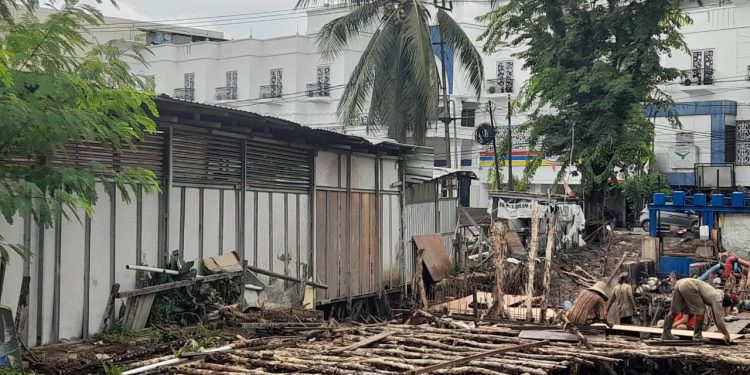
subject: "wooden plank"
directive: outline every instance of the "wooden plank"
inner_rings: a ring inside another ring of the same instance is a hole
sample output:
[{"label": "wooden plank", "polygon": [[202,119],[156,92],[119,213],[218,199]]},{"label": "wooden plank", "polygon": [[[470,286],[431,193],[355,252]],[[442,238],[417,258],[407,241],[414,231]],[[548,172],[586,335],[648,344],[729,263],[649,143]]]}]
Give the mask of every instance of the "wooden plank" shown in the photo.
[{"label": "wooden plank", "polygon": [[152,286],[118,293],[116,294],[116,298],[126,298],[169,290],[192,285],[199,283],[209,282],[231,278],[241,275],[240,271],[235,273],[221,273],[207,276],[199,279],[195,278],[162,284]]},{"label": "wooden plank", "polygon": [[328,289],[328,286],[326,285],[310,281],[305,281],[297,278],[274,272],[262,269],[258,267],[252,266],[246,266],[247,269],[251,271],[275,278],[293,282],[298,283],[304,283],[319,289]]},{"label": "wooden plank", "polygon": [[531,220],[531,235],[527,269],[528,271],[526,291],[526,298],[527,296],[526,305],[527,312],[526,321],[534,321],[532,306],[532,301],[534,292],[534,288],[536,261],[539,243],[538,239],[539,229],[539,206],[537,201],[533,200],[531,204],[532,217]]},{"label": "wooden plank", "polygon": [[22,280],[17,307],[16,309],[15,324],[16,329],[19,334],[19,338],[21,335],[19,333],[24,331],[27,324],[28,314],[28,308],[29,304],[28,301],[30,285],[31,276],[24,276]]},{"label": "wooden plank", "polygon": [[547,237],[543,278],[543,289],[540,307],[541,311],[540,322],[543,323],[547,320],[546,312],[548,304],[550,290],[551,288],[551,272],[553,257],[553,252],[555,247],[556,231],[557,224],[556,226],[557,213],[553,211],[552,216],[548,222]]},{"label": "wooden plank", "polygon": [[100,332],[105,330],[109,328],[111,322],[110,321],[114,307],[115,301],[118,295],[120,285],[118,283],[114,283],[111,288],[111,289],[99,329]]},{"label": "wooden plank", "polygon": [[[612,327],[612,331],[655,334],[659,335],[663,332],[661,328],[623,325],[617,325],[617,324]],[[693,334],[693,330],[680,330],[674,329],[670,332],[677,337],[687,337],[692,338]],[[703,332],[703,337],[714,340],[723,340],[723,334],[716,332]],[[744,337],[744,334],[730,334],[730,340],[735,340]],[[591,325],[594,327],[604,327],[605,325],[601,323]]]},{"label": "wooden plank", "polygon": [[157,294],[150,294],[146,295],[140,296],[140,302],[137,307],[135,318],[133,322],[132,329],[137,330],[143,329],[146,325],[148,320],[153,302]]},{"label": "wooden plank", "polygon": [[[328,284],[326,268],[327,246],[327,198],[328,192],[324,191],[318,191],[316,195],[317,202],[316,203],[316,233],[315,268],[312,276],[325,284]],[[316,291],[316,300],[320,301],[328,299],[328,289]]]},{"label": "wooden plank", "polygon": [[351,280],[354,276],[351,269],[351,263],[352,253],[357,251],[351,247],[351,235],[350,231],[351,225],[351,203],[350,205],[351,192],[347,190],[347,193],[342,193],[341,209],[340,242],[341,256],[340,263],[341,293],[342,297],[346,297],[351,299]]},{"label": "wooden plank", "polygon": [[578,342],[578,339],[576,335],[571,333],[560,330],[551,330],[548,329],[544,330],[522,330],[518,336],[518,338],[526,339],[543,340],[555,341],[568,342]]},{"label": "wooden plank", "polygon": [[156,293],[150,293],[152,294],[141,295],[128,298],[126,302],[125,314],[122,322],[124,327],[133,330],[139,330],[145,328]]},{"label": "wooden plank", "polygon": [[404,374],[416,375],[429,373],[438,370],[456,367],[470,362],[479,359],[505,353],[525,350],[549,344],[549,341],[541,341],[527,344],[517,345],[505,348],[493,350],[469,356],[454,360],[448,361],[416,370],[404,372]]},{"label": "wooden plank", "polygon": [[505,234],[505,238],[507,242],[508,247],[511,254],[521,254],[525,253],[525,248],[517,232],[513,231],[507,231]]},{"label": "wooden plank", "polygon": [[[728,331],[733,334],[739,334],[743,330],[750,324],[750,320],[746,319],[741,319],[739,320],[725,323]],[[718,328],[716,326],[712,326],[710,330],[712,332],[718,332]]]},{"label": "wooden plank", "polygon": [[350,278],[352,291],[352,295],[358,295],[362,293],[360,271],[361,273],[361,259],[362,255],[361,246],[362,243],[361,238],[362,233],[360,225],[361,219],[361,205],[362,193],[353,193],[351,206],[352,210],[351,221],[351,227],[350,225],[352,243],[351,246],[352,251],[351,256],[351,269],[352,277]]},{"label": "wooden plank", "polygon": [[362,206],[362,224],[361,222],[362,237],[360,249],[361,254],[360,261],[360,289],[361,293],[370,293],[369,277],[368,273],[370,270],[370,248],[371,238],[375,233],[375,231],[371,224],[371,216],[370,214],[371,206],[369,197],[364,194],[361,200]]},{"label": "wooden plank", "polygon": [[329,192],[327,202],[327,215],[328,219],[326,224],[327,232],[326,263],[325,272],[329,289],[327,295],[328,299],[334,299],[339,297],[338,292],[339,277],[337,265],[338,259],[338,231],[339,209],[338,202],[340,193],[336,192]]},{"label": "wooden plank", "polygon": [[344,347],[333,349],[328,352],[332,353],[341,353],[351,351],[368,346],[375,343],[380,341],[398,332],[399,331],[386,331],[381,333],[367,338],[350,345]]},{"label": "wooden plank", "polygon": [[[507,316],[505,303],[504,286],[503,282],[504,278],[504,262],[506,247],[505,224],[501,221],[495,221],[492,225],[490,232],[490,239],[494,248],[493,262],[495,273],[495,284],[493,287],[493,299],[499,303],[497,305],[493,304],[489,315],[493,318],[501,317],[506,318]],[[477,315],[476,307],[473,314]],[[477,292],[473,290],[473,295]],[[498,301],[503,301],[502,305]]]},{"label": "wooden plank", "polygon": [[[376,195],[371,193],[366,193],[367,197],[369,197],[371,210],[370,209],[371,224],[372,230],[370,238],[370,269],[368,273],[370,292],[375,293],[380,291],[382,286],[378,285],[377,275],[380,268],[380,255],[381,251],[379,241],[378,229],[380,220],[379,213],[380,211]],[[395,270],[391,268],[387,278],[391,280]],[[395,267],[395,262],[391,262],[391,267]]]}]

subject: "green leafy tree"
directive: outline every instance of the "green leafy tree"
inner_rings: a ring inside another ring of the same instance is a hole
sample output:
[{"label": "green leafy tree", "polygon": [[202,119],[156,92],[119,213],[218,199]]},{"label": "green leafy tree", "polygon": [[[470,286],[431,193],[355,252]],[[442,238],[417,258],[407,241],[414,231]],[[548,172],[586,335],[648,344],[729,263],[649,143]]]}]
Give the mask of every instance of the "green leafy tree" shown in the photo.
[{"label": "green leafy tree", "polygon": [[666,176],[658,171],[652,170],[647,173],[643,173],[636,175],[630,176],[622,183],[620,187],[626,199],[635,205],[636,210],[641,208],[645,203],[650,200],[654,193],[661,192],[669,193],[671,189],[669,182]]},{"label": "green leafy tree", "polygon": [[[681,13],[678,2],[657,0],[596,2],[576,0],[562,2],[553,0],[510,1],[479,18],[489,26],[482,36],[485,52],[492,52],[504,42],[526,47],[516,55],[524,60],[524,67],[530,71],[531,77],[516,100],[517,109],[529,113],[529,121],[525,125],[530,131],[530,147],[538,148],[542,156],[559,156],[564,165],[560,174],[572,167],[583,177],[580,189],[590,203],[588,216],[602,218],[604,197],[610,183],[619,176],[642,171],[652,160],[653,126],[643,108],[650,105],[669,109],[671,99],[658,89],[657,85],[678,78],[679,70],[663,67],[660,62],[660,54],[668,54],[673,50],[687,48],[678,29],[691,21]],[[527,180],[541,164],[541,158],[528,165],[525,171]],[[677,125],[677,118],[671,120]]]},{"label": "green leafy tree", "polygon": [[[15,21],[11,18],[16,1],[0,0],[0,215],[11,224],[16,217],[29,217],[41,225],[49,226],[59,219],[76,217],[80,207],[88,216],[98,198],[96,182],[103,182],[109,194],[118,189],[126,201],[139,185],[148,193],[159,188],[153,171],[137,168],[108,171],[102,164],[92,163],[87,168],[75,168],[55,162],[55,155],[64,155],[71,142],[93,142],[113,151],[124,148],[132,148],[147,133],[155,131],[156,125],[153,119],[157,113],[152,93],[145,90],[146,82],[131,74],[123,58],[127,57],[143,62],[141,46],[119,46],[114,43],[99,45],[87,41],[87,27],[101,24],[102,16],[96,8],[70,0],[64,1],[57,12],[42,21],[33,16],[36,1],[24,1],[27,13]],[[8,261],[9,248],[24,254],[24,249],[14,244],[8,244],[0,239],[0,248],[3,264]]]},{"label": "green leafy tree", "polygon": [[[331,21],[322,28],[318,38],[318,45],[325,59],[335,58],[357,37],[375,30],[358,63],[353,70],[338,107],[338,115],[347,126],[356,123],[364,113],[374,125],[384,127],[389,137],[405,142],[410,135],[417,144],[424,144],[429,118],[436,113],[441,80],[430,34],[430,23],[433,18],[446,47],[455,50],[456,60],[468,75],[469,82],[479,96],[483,79],[483,68],[481,56],[463,30],[446,11],[439,9],[432,15],[426,2],[419,0],[333,0],[334,5],[349,5],[352,11]],[[299,0],[297,6],[302,8],[332,2],[329,0]]]}]

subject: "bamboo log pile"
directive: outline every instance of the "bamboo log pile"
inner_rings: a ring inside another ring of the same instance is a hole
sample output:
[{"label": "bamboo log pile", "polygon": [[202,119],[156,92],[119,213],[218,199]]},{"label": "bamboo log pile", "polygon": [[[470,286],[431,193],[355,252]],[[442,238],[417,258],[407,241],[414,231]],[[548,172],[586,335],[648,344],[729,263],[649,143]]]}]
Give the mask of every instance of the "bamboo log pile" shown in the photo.
[{"label": "bamboo log pile", "polygon": [[[189,375],[287,373],[345,374],[397,374],[407,372],[419,373],[423,369],[448,363],[453,365],[429,372],[436,374],[525,374],[540,375],[571,372],[575,369],[596,369],[603,365],[625,365],[632,359],[694,361],[750,368],[750,352],[729,347],[711,346],[709,351],[705,347],[653,347],[641,342],[628,341],[615,337],[590,339],[591,349],[581,348],[574,344],[559,342],[543,342],[517,338],[518,330],[500,326],[489,326],[462,328],[443,328],[430,325],[380,324],[360,326],[346,331],[335,332],[326,338],[294,341],[278,347],[248,346],[246,342],[229,350],[199,357],[161,369],[169,373]],[[537,342],[543,345],[489,356],[492,352]]]}]

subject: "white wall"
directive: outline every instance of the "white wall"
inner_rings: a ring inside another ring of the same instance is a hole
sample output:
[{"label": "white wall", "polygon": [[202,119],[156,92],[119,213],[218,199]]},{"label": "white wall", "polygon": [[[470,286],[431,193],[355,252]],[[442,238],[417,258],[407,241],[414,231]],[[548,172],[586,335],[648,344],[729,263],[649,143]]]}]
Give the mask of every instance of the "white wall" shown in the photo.
[{"label": "white wall", "polygon": [[[12,254],[6,273],[1,303],[11,307],[15,313],[21,283],[26,267],[31,278],[28,334],[22,334],[20,339],[32,346],[36,345],[38,336],[42,345],[60,339],[74,340],[83,337],[85,325],[90,335],[98,331],[112,283],[120,283],[120,292],[136,288],[136,272],[124,269],[126,264],[157,266],[159,257],[165,255],[158,253],[159,195],[145,195],[141,202],[124,203],[118,194],[113,203],[99,185],[99,198],[90,221],[90,231],[86,231],[85,216],[80,212],[81,221],[63,219],[58,232],[57,226],[45,229],[43,236],[44,246],[40,246],[39,227],[30,224],[29,247],[34,255],[26,265],[19,256]],[[310,249],[310,200],[307,194],[257,192],[247,191],[245,205],[245,244],[238,243],[239,222],[237,218],[240,192],[227,190],[175,186],[169,192],[169,250],[181,248],[187,262],[236,250],[244,253],[248,263],[297,278],[301,264],[306,263]],[[12,224],[0,219],[0,232],[7,243],[24,244],[24,220],[17,218]],[[115,312],[124,302],[118,299]],[[89,274],[88,286],[84,277]],[[136,256],[140,247],[141,257]]]},{"label": "white wall", "polygon": [[654,150],[659,170],[665,173],[692,173],[694,168],[675,169],[670,166],[670,160],[675,158],[670,148],[675,146],[676,142],[676,134],[681,133],[692,133],[695,146],[697,150],[696,157],[696,163],[711,163],[711,115],[701,115],[699,116],[681,116],[680,119],[682,125],[681,129],[674,129],[669,123],[668,119],[663,117],[657,118],[653,121],[655,125],[655,141]]}]

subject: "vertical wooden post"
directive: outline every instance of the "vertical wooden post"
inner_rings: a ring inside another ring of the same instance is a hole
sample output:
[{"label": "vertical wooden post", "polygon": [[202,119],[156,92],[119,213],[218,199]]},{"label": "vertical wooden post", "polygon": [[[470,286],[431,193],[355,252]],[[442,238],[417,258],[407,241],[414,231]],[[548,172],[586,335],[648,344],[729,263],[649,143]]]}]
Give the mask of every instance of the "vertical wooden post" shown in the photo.
[{"label": "vertical wooden post", "polygon": [[534,320],[532,308],[532,304],[534,288],[534,278],[538,247],[539,221],[538,202],[534,199],[531,204],[531,211],[532,215],[531,222],[531,235],[529,252],[528,257],[528,277],[526,291],[526,298],[527,320],[530,321]]},{"label": "vertical wooden post", "polygon": [[120,285],[117,283],[113,283],[107,303],[105,309],[100,326],[99,333],[108,329],[112,326],[114,319],[114,307],[117,297],[119,290]]},{"label": "vertical wooden post", "polygon": [[495,221],[491,227],[490,236],[491,242],[495,252],[494,251],[493,263],[495,271],[495,285],[493,289],[493,298],[494,302],[490,314],[492,318],[499,318],[497,317],[508,318],[504,306],[504,294],[503,290],[504,286],[504,259],[506,244],[504,236],[505,227],[503,222]]},{"label": "vertical wooden post", "polygon": [[423,276],[424,270],[424,249],[418,249],[417,263],[416,264],[414,277],[415,281],[414,283],[417,294],[418,303],[421,309],[427,309],[429,305],[426,293]]},{"label": "vertical wooden post", "polygon": [[31,277],[29,276],[23,276],[16,312],[15,321],[15,326],[18,333],[20,339],[23,341],[26,336],[25,334],[21,334],[21,332],[26,332],[27,321],[28,317],[28,313],[30,281]]},{"label": "vertical wooden post", "polygon": [[556,229],[556,220],[557,216],[553,208],[551,219],[550,217],[547,233],[547,241],[546,245],[543,286],[543,293],[540,308],[540,322],[543,323],[546,321],[546,313],[549,297],[551,278],[551,269],[554,247],[555,249]]}]

